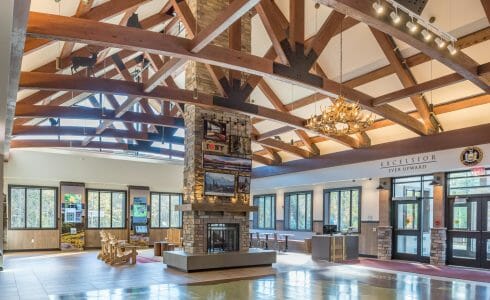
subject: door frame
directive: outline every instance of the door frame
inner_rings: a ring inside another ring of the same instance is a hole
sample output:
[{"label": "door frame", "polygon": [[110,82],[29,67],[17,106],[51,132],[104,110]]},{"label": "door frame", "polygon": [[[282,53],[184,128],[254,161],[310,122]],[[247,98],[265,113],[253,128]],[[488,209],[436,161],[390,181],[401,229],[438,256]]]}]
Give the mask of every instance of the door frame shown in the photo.
[{"label": "door frame", "polygon": [[[393,229],[392,250],[392,258],[397,259],[414,261],[423,262],[430,262],[430,257],[422,256],[422,198],[419,197],[414,200],[392,200],[392,212],[393,210],[392,219]],[[397,229],[398,213],[398,204],[417,204],[417,212],[418,218],[417,222],[418,228],[416,229]],[[397,251],[397,237],[400,236],[417,236],[417,254],[399,253]]]},{"label": "door frame", "polygon": [[[488,228],[487,219],[483,217],[488,211],[488,206],[490,202],[490,195],[468,195],[466,202],[477,202],[476,230],[473,231],[469,230],[456,230],[452,228],[453,218],[453,211],[455,196],[447,197],[446,221],[447,229],[447,264],[454,265],[459,265],[480,268],[490,268],[490,258],[487,258],[487,241],[490,240],[490,231],[483,230]],[[475,259],[453,258],[452,240],[454,237],[471,238],[476,239]]]}]

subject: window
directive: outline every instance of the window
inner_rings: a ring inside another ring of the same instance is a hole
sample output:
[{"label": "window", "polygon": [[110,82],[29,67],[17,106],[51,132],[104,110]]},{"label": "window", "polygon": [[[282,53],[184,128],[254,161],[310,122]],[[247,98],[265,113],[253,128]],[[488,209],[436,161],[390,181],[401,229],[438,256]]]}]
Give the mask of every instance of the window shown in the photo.
[{"label": "window", "polygon": [[308,231],[312,231],[312,190],[307,192],[301,192],[285,193],[284,205],[285,227],[286,230]]},{"label": "window", "polygon": [[125,228],[126,214],[126,191],[91,190],[87,190],[87,228]]},{"label": "window", "polygon": [[352,232],[360,232],[360,227],[359,218],[360,214],[360,210],[361,188],[357,187],[353,188],[349,188],[326,190],[324,192],[324,225],[337,225],[337,231],[346,231],[350,228],[352,228]]},{"label": "window", "polygon": [[482,174],[475,174],[471,171],[455,172],[448,174],[448,195],[452,196],[465,195],[490,194],[490,169],[486,169]]},{"label": "window", "polygon": [[175,209],[175,206],[182,204],[183,194],[159,193],[155,193],[151,192],[151,228],[178,228],[182,227],[182,212]]},{"label": "window", "polygon": [[10,186],[9,187],[9,197],[10,219],[10,229],[53,229],[57,228],[56,222],[57,208],[57,188],[51,187]]},{"label": "window", "polygon": [[275,229],[275,209],[276,197],[275,193],[270,195],[260,195],[254,196],[253,201],[254,206],[258,206],[258,211],[253,213],[253,227],[256,229]]}]

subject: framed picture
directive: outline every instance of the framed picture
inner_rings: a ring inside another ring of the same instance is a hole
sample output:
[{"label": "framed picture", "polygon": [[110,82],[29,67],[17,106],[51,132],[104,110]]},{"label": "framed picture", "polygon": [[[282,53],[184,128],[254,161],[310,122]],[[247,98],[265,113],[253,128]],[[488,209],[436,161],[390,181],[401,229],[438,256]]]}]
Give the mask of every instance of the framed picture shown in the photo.
[{"label": "framed picture", "polygon": [[222,173],[206,172],[205,175],[205,180],[204,195],[230,196],[235,196],[235,175]]},{"label": "framed picture", "polygon": [[247,176],[238,176],[237,192],[240,193],[249,194],[250,192],[250,187],[251,177]]},{"label": "framed picture", "polygon": [[211,154],[203,154],[203,168],[208,169],[217,169],[233,171],[244,172],[251,172],[252,166],[252,161],[249,159],[240,158],[228,156]]},{"label": "framed picture", "polygon": [[230,135],[229,145],[230,153],[233,154],[237,154],[246,155],[250,154],[250,138],[237,136],[235,135]]},{"label": "framed picture", "polygon": [[204,120],[204,138],[210,140],[223,143],[226,142],[226,124],[224,123],[206,120]]}]

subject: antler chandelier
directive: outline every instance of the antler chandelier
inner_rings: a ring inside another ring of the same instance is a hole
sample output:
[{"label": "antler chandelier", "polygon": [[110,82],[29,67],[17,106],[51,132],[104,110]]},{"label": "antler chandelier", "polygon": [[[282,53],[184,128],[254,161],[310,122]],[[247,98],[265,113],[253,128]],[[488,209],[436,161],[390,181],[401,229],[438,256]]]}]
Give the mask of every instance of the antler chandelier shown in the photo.
[{"label": "antler chandelier", "polygon": [[364,131],[371,127],[374,121],[372,114],[368,116],[362,111],[358,103],[350,103],[346,102],[344,97],[340,95],[339,97],[334,100],[330,106],[321,109],[321,113],[318,115],[313,115],[307,121],[306,127],[312,130],[320,132],[326,135],[347,135]]},{"label": "antler chandelier", "polygon": [[371,113],[368,117],[362,110],[359,104],[347,102],[345,98],[342,95],[342,34],[342,22],[341,20],[340,31],[340,86],[339,96],[334,100],[333,100],[331,105],[325,107],[321,106],[319,115],[314,114],[307,120],[306,127],[314,131],[327,135],[335,136],[352,134],[364,131],[371,127],[375,119]]}]

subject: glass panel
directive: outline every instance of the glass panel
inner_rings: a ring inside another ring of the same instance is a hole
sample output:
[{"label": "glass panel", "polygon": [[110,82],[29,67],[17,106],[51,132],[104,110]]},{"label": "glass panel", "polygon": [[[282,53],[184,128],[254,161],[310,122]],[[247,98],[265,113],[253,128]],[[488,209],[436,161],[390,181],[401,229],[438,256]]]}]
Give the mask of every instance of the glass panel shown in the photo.
[{"label": "glass panel", "polygon": [[88,218],[88,228],[98,228],[99,220],[99,211],[98,196],[98,192],[90,192],[89,190],[88,195],[88,200],[87,198],[88,204],[87,203],[88,210],[88,214],[87,212]]},{"label": "glass panel", "polygon": [[258,227],[260,228],[264,228],[265,226],[265,220],[264,203],[264,197],[261,197],[257,199],[258,207],[259,205],[258,218]]},{"label": "glass panel", "polygon": [[115,228],[124,228],[125,226],[125,194],[121,192],[116,192],[112,194],[113,198],[112,199],[112,227]]},{"label": "glass panel", "polygon": [[27,189],[26,210],[27,216],[26,223],[27,221],[26,228],[40,228],[40,222],[41,200],[41,193],[40,189]]},{"label": "glass panel", "polygon": [[56,226],[55,221],[56,223],[56,214],[57,216],[56,207],[56,196],[55,194],[56,190],[52,189],[42,189],[42,198],[41,225],[42,228],[55,228]]},{"label": "glass panel", "polygon": [[454,237],[452,239],[452,256],[456,258],[475,259],[476,259],[476,238]]},{"label": "glass panel", "polygon": [[487,231],[490,231],[490,201],[487,201]]},{"label": "glass panel", "polygon": [[23,188],[12,188],[10,193],[11,199],[10,198],[11,224],[11,228],[25,228],[25,189]]},{"label": "glass panel", "polygon": [[433,224],[433,199],[423,199],[422,202],[422,256],[430,256],[430,251],[431,239],[430,232],[431,224]]},{"label": "glass panel", "polygon": [[159,194],[152,194],[151,197],[151,227],[156,228],[160,227],[159,226]]},{"label": "glass panel", "polygon": [[111,226],[111,193],[109,192],[100,192],[100,228],[110,228]]},{"label": "glass panel", "polygon": [[418,203],[398,203],[397,206],[397,229],[411,230],[415,230],[419,228],[418,225]]},{"label": "glass panel", "polygon": [[486,255],[487,261],[490,261],[490,239],[488,239],[486,244],[487,244],[486,250],[487,248],[487,253]]},{"label": "glass panel", "polygon": [[295,195],[290,195],[289,198],[289,229],[294,230],[298,229],[297,228],[297,207],[298,209],[297,202],[297,196]]},{"label": "glass panel", "polygon": [[397,235],[397,252],[399,253],[412,254],[417,254],[417,246],[418,238],[417,236],[403,235]]},{"label": "glass panel", "polygon": [[355,189],[356,190],[352,190],[352,208],[351,223],[351,227],[353,227],[353,232],[358,232],[359,226],[359,199],[359,190]]},{"label": "glass panel", "polygon": [[307,195],[306,193],[306,229],[308,230],[312,230],[312,219],[311,212],[312,214],[312,209],[311,204],[312,206],[312,201],[311,197],[312,195],[308,193]]},{"label": "glass panel", "polygon": [[169,227],[170,215],[170,210],[169,212],[170,206],[170,196],[167,194],[161,194],[160,202],[160,227]]},{"label": "glass panel", "polygon": [[175,209],[175,205],[176,206],[181,204],[181,196],[179,195],[171,195],[171,205],[170,209],[171,213],[171,227],[179,227],[181,226],[180,217],[180,211]]},{"label": "glass panel", "polygon": [[477,202],[473,201],[469,201],[471,202],[454,204],[453,209],[453,229],[470,230],[474,231],[477,227]]},{"label": "glass panel", "polygon": [[330,192],[330,203],[329,207],[330,213],[329,224],[332,225],[338,225],[338,215],[339,207],[338,209],[339,201],[339,192],[334,191],[336,192]]},{"label": "glass panel", "polygon": [[264,218],[263,216],[264,224],[263,226],[266,228],[272,228],[271,211],[272,200],[271,197],[264,197],[263,200],[263,210]]},{"label": "glass panel", "polygon": [[350,226],[350,201],[351,191],[349,190],[342,190],[340,193],[340,228],[337,229],[340,231],[347,231]]},{"label": "glass panel", "polygon": [[306,195],[304,194],[298,194],[298,204],[297,202],[298,208],[298,214],[297,219],[298,217],[297,228],[299,230],[305,230],[306,228]]},{"label": "glass panel", "polygon": [[421,186],[421,180],[416,182],[396,183],[394,186],[394,197],[422,197]]}]

